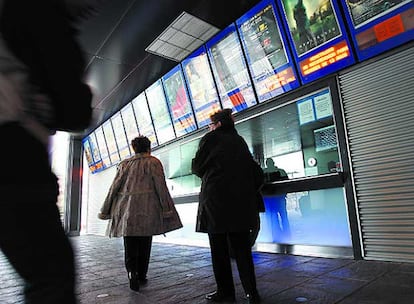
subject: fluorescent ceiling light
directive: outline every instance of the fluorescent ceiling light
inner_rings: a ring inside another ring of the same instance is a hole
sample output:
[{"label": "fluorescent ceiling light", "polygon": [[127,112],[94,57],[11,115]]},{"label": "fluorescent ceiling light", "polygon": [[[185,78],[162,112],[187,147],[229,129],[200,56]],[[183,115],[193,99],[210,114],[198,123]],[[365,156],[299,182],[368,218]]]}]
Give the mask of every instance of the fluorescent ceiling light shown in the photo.
[{"label": "fluorescent ceiling light", "polygon": [[182,61],[185,58],[208,40],[219,31],[219,29],[200,19],[185,12],[182,12],[180,16],[173,21],[145,50],[150,53],[178,62]]}]

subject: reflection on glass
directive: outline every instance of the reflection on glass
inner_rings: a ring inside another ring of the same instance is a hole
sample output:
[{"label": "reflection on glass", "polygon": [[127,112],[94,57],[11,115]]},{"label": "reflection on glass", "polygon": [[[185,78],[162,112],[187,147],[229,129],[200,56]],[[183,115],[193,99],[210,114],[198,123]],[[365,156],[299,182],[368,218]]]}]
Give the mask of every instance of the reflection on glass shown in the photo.
[{"label": "reflection on glass", "polygon": [[126,158],[130,156],[131,154],[126,136],[122,119],[122,118],[119,111],[118,113],[111,117],[111,121],[113,126],[114,134],[118,148],[120,157],[121,160]]},{"label": "reflection on glass", "polygon": [[272,3],[268,3],[265,7],[262,3],[254,9],[259,11],[253,15],[247,14],[237,21],[241,37],[246,53],[258,97],[260,101],[264,101],[294,88],[298,85],[296,77],[292,67],[289,63],[288,58]]},{"label": "reflection on glass", "polygon": [[127,138],[127,143],[130,144],[133,139],[139,135],[139,132],[134,113],[132,103],[129,103],[120,111],[125,128],[125,130]]},{"label": "reflection on glass", "polygon": [[210,122],[210,115],[212,114],[221,108],[217,92],[204,47],[203,47],[185,59],[182,63],[184,73],[188,86],[191,99],[195,113],[197,122],[199,127],[207,126]]},{"label": "reflection on glass", "polygon": [[161,80],[158,81],[145,90],[151,115],[159,144],[162,144],[176,137],[175,136],[172,124],[165,97],[164,92],[162,85]]},{"label": "reflection on glass", "polygon": [[332,173],[341,171],[341,166],[335,127],[332,110],[332,101],[330,89],[323,89],[302,97],[287,105],[264,114],[259,117],[237,124],[236,127],[240,134],[246,141],[255,155],[259,151],[262,159],[272,158],[276,166],[281,166],[286,171],[289,178],[295,178]]},{"label": "reflection on glass", "polygon": [[110,160],[108,151],[104,136],[102,127],[98,127],[95,131],[96,138],[99,149],[100,155],[105,168],[110,166],[111,164],[111,160]]},{"label": "reflection on glass", "polygon": [[260,215],[261,221],[261,229],[257,241],[262,242],[327,246],[343,246],[347,247],[351,246],[351,242],[347,216],[346,206],[343,187],[294,193],[288,193],[286,196],[282,195],[268,195],[264,197],[266,212]]},{"label": "reflection on glass", "polygon": [[138,122],[139,134],[145,136],[149,138],[151,142],[151,147],[154,147],[158,145],[157,139],[156,138],[155,133],[150,114],[146,98],[144,92],[138,96],[132,101],[133,108],[136,116],[136,121]]},{"label": "reflection on glass", "polygon": [[186,90],[182,73],[180,66],[178,66],[169,73],[163,77],[163,82],[165,90],[167,101],[170,111],[172,115],[174,126],[177,136],[183,135],[195,130],[196,130],[196,125],[193,113]]},{"label": "reflection on glass", "polygon": [[224,31],[224,38],[221,33],[218,36],[219,42],[214,38],[207,43],[208,51],[212,64],[213,71],[219,91],[222,104],[224,108],[229,108],[233,109],[233,114],[247,108],[257,103],[243,56],[239,40],[233,24]]}]

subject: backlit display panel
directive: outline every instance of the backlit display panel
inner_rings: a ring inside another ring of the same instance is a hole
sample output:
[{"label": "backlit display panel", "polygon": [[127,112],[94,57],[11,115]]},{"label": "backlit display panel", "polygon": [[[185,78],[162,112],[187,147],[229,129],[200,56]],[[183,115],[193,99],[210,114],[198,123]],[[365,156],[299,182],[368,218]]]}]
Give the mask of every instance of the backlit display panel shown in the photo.
[{"label": "backlit display panel", "polygon": [[257,104],[256,98],[254,93],[239,39],[237,33],[235,25],[233,24],[208,41],[206,45],[212,66],[214,78],[215,78],[223,108],[231,108],[235,113]]},{"label": "backlit display panel", "polygon": [[[127,143],[130,145],[132,140],[139,135],[138,125],[137,125],[134,112],[132,103],[129,103],[123,108],[120,111],[124,125],[127,139]],[[132,149],[130,153],[133,153]]]},{"label": "backlit display panel", "polygon": [[145,94],[142,93],[136,97],[132,102],[133,109],[135,114],[137,123],[138,123],[139,134],[148,137],[151,142],[151,146],[154,147],[158,145],[158,142],[156,137],[154,128],[152,123],[152,119],[150,114],[148,105]]},{"label": "backlit display panel", "polygon": [[189,99],[187,93],[187,88],[186,90],[184,79],[180,65],[178,65],[163,77],[162,79],[166,95],[167,102],[171,115],[172,115],[173,123],[177,136],[181,136],[197,129],[196,123]]},{"label": "backlit display panel", "polygon": [[145,90],[151,115],[159,144],[162,144],[166,142],[175,138],[175,135],[171,120],[170,114],[167,105],[161,80],[159,80]]},{"label": "backlit display panel", "polygon": [[102,126],[99,126],[94,132],[96,136],[97,144],[99,148],[99,151],[101,159],[105,168],[111,166],[111,160],[109,156],[108,150],[103,131]]},{"label": "backlit display panel", "polygon": [[108,149],[110,159],[112,164],[119,162],[120,158],[119,153],[112,126],[110,119],[103,124],[103,130]]},{"label": "backlit display panel", "polygon": [[286,38],[284,32],[280,30],[282,27],[275,5],[272,1],[267,0],[261,2],[239,19],[236,22],[245,51],[255,88],[260,102],[264,101],[298,87],[299,83],[292,61],[292,56],[289,49],[285,44]]},{"label": "backlit display panel", "polygon": [[355,45],[358,58],[363,60],[374,56],[389,49],[414,39],[414,1],[410,0],[368,0],[364,1],[348,0],[341,0],[350,29],[351,34]]},{"label": "backlit display panel", "polygon": [[182,61],[182,66],[185,78],[188,85],[190,99],[192,103],[198,125],[200,128],[209,124],[210,122],[210,115],[222,108],[221,107],[218,95],[207,56],[207,54],[204,45]]},{"label": "backlit display panel", "polygon": [[120,159],[122,160],[130,156],[131,154],[124,127],[124,126],[120,112],[118,112],[113,117],[112,115],[111,120],[114,132],[115,139],[117,143]]},{"label": "backlit display panel", "polygon": [[279,0],[278,3],[283,13],[283,19],[285,26],[289,33],[288,36],[295,60],[298,65],[299,75],[302,83],[307,83],[334,72],[354,63],[355,59],[350,47],[350,43],[346,31],[345,26],[340,13],[338,1],[328,0]]},{"label": "backlit display panel", "polygon": [[95,136],[94,133],[93,133],[88,136],[82,140],[85,156],[87,160],[88,166],[91,172],[91,173],[95,173],[103,169],[104,169],[102,160],[100,158],[99,152],[96,146],[96,141],[92,141],[91,138]]}]

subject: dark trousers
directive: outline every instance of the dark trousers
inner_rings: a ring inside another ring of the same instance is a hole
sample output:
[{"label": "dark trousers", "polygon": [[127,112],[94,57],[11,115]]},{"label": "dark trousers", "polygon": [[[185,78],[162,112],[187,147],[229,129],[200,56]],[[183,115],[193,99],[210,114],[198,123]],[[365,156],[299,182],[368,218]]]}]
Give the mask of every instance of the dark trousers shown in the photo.
[{"label": "dark trousers", "polygon": [[234,295],[235,291],[232,274],[230,254],[229,253],[229,242],[233,250],[241,282],[245,292],[251,294],[257,292],[256,285],[256,280],[251,248],[250,231],[245,232],[221,233],[209,233],[209,239],[211,251],[213,270],[217,286],[217,291],[226,295]]},{"label": "dark trousers", "polygon": [[58,188],[56,178],[50,170],[47,150],[39,141],[17,125],[10,124],[0,126],[0,139],[4,144],[0,150],[0,159],[4,160],[0,174],[0,248],[11,264],[25,282],[25,297],[26,303],[35,304],[72,304],[76,303],[74,292],[75,276],[73,251],[70,243],[64,232],[56,202]]},{"label": "dark trousers", "polygon": [[139,279],[145,279],[147,275],[150,257],[152,242],[152,236],[125,236],[124,241],[125,265],[127,272],[132,273],[137,273]]}]

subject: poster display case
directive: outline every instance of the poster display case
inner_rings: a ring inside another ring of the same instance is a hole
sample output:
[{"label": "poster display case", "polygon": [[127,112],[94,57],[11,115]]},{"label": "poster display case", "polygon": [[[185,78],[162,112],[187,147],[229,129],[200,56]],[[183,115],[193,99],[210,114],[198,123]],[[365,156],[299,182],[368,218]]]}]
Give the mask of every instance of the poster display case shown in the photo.
[{"label": "poster display case", "polygon": [[174,68],[168,73],[162,77],[162,81],[166,95],[167,102],[172,118],[175,131],[177,136],[184,135],[197,129],[196,123],[191,105],[188,96],[180,64]]},{"label": "poster display case", "polygon": [[223,108],[231,108],[234,114],[258,103],[256,99],[243,53],[236,29],[235,25],[232,24],[208,41],[206,45],[212,67],[213,73],[217,86]]},{"label": "poster display case", "polygon": [[305,84],[349,66],[355,62],[354,54],[351,49],[350,42],[340,10],[339,1],[327,0],[278,0],[278,4],[282,13],[282,19],[286,28],[288,33],[288,37],[293,53],[295,61],[298,67],[298,72],[302,83]]},{"label": "poster display case", "polygon": [[148,105],[145,94],[142,93],[136,97],[132,102],[133,110],[135,114],[138,125],[139,135],[145,136],[149,138],[151,142],[151,147],[154,147],[158,145],[158,142],[156,137],[154,128]]},{"label": "poster display case", "polygon": [[157,135],[158,143],[162,144],[175,138],[175,134],[172,123],[165,96],[162,84],[161,79],[160,79],[146,89],[145,92],[148,102],[149,109],[151,114],[155,131]]},{"label": "poster display case", "polygon": [[195,114],[198,126],[200,129],[210,123],[210,115],[222,108],[221,106],[210,66],[208,61],[206,49],[202,46],[182,61],[182,67],[188,87],[190,98]]},{"label": "poster display case", "polygon": [[289,49],[285,33],[281,29],[283,28],[274,2],[270,0],[266,0],[261,2],[236,21],[254,84],[258,97],[260,103],[298,87],[300,84],[293,63],[293,58]]},{"label": "poster display case", "polygon": [[349,25],[352,38],[354,42],[357,55],[359,60],[364,60],[402,44],[408,41],[412,41],[414,37],[414,1],[410,0],[368,0],[364,1],[356,0],[341,0],[345,13],[348,25]]}]

